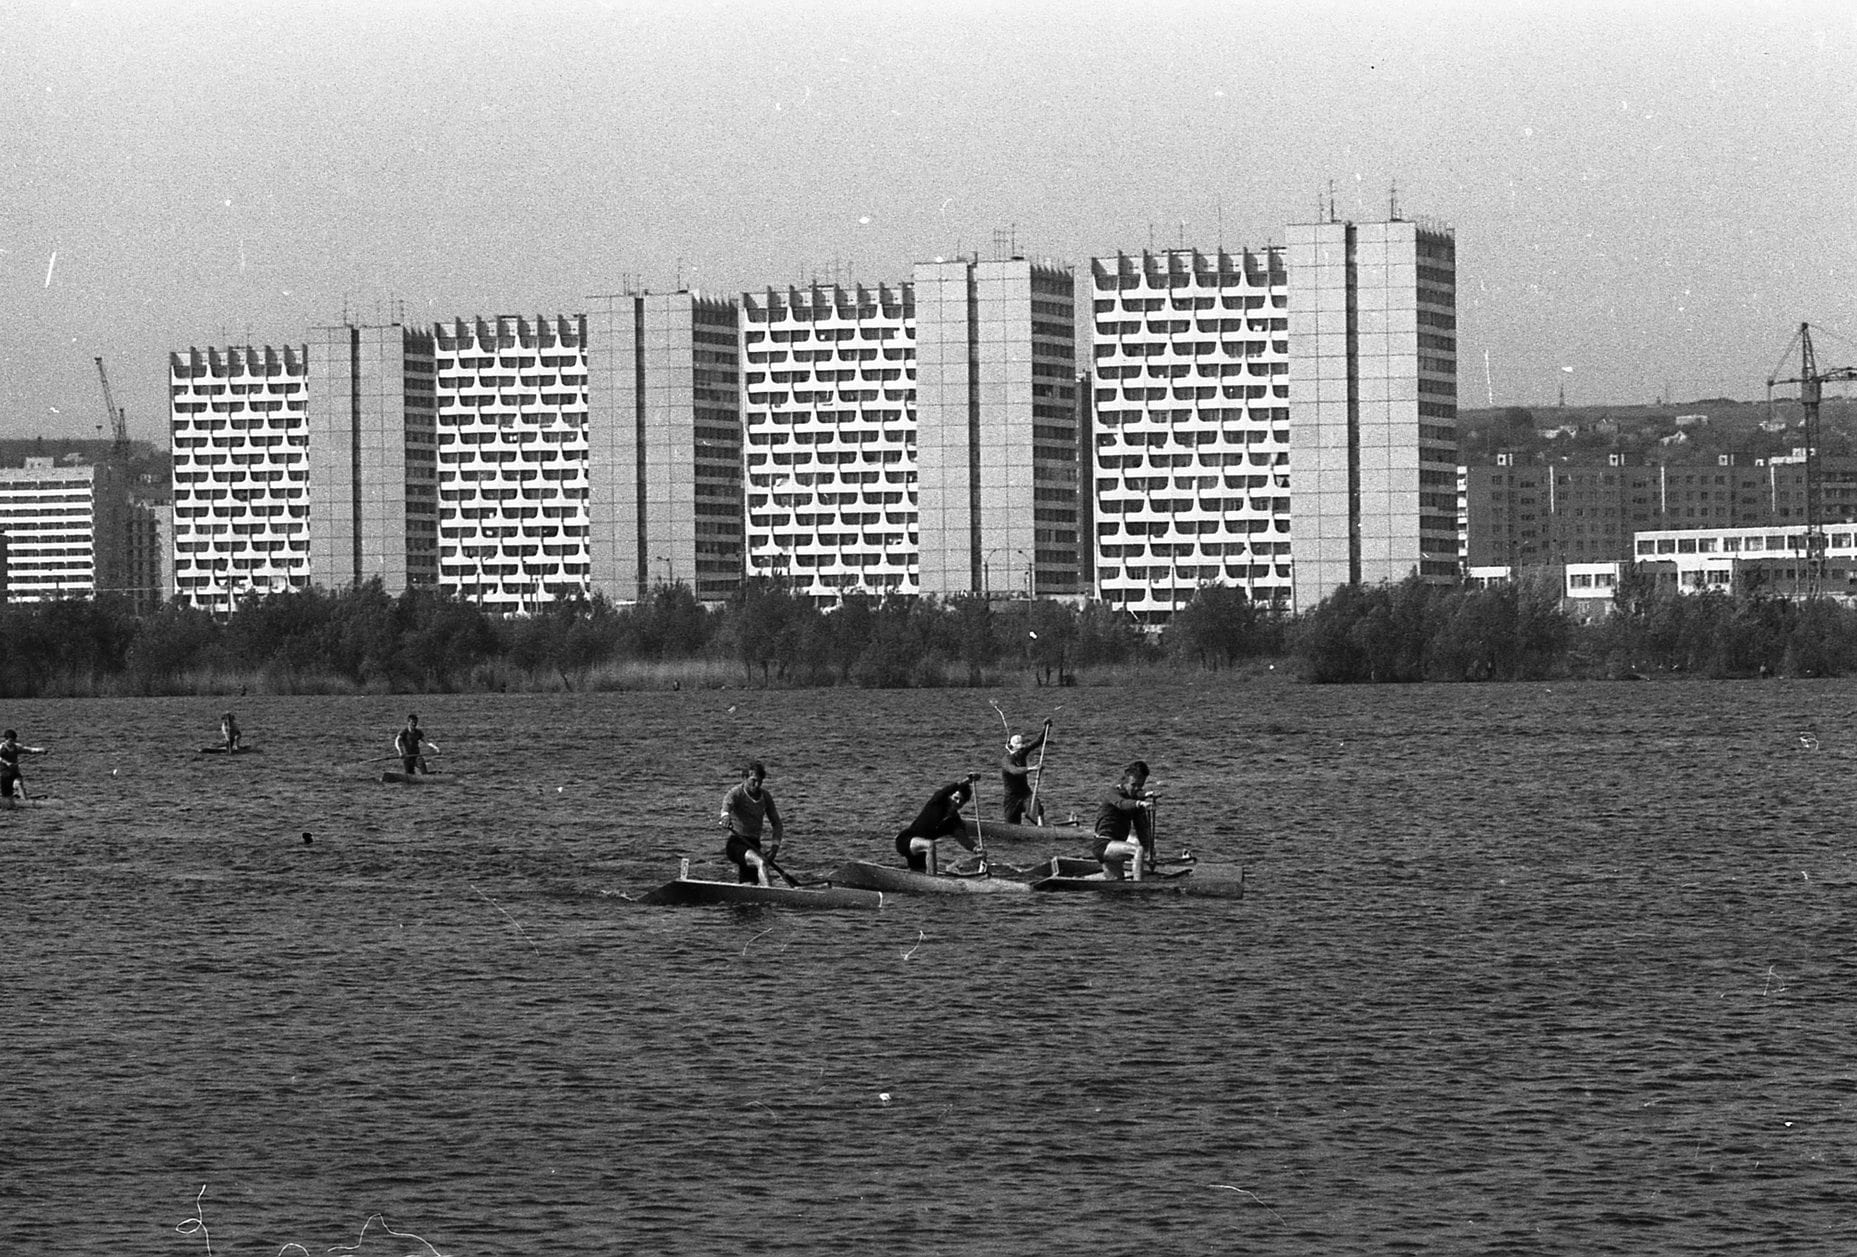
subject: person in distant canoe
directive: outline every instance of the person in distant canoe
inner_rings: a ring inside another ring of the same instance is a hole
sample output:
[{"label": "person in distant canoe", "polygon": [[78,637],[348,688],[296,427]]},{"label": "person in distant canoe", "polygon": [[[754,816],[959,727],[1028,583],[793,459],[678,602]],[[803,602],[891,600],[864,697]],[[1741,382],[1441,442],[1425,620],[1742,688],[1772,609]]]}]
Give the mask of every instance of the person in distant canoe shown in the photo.
[{"label": "person in distant canoe", "polygon": [[0,798],[11,800],[17,795],[24,797],[24,783],[19,764],[21,754],[45,755],[46,748],[22,745],[14,729],[6,729],[0,739]]},{"label": "person in distant canoe", "polygon": [[430,774],[424,758],[423,748],[429,746],[434,750],[439,749],[425,735],[419,724],[417,714],[409,714],[406,726],[396,734],[394,740],[395,752],[401,756],[403,772],[409,775],[419,772]]},{"label": "person in distant canoe", "polygon": [[1028,762],[1031,752],[1043,746],[1050,733],[1052,721],[1047,717],[1036,739],[1028,741],[1023,734],[1013,733],[1008,739],[1001,767],[1002,782],[1004,787],[1003,818],[1006,823],[1043,824],[1043,804],[1033,795]]},{"label": "person in distant canoe", "polygon": [[[768,864],[778,853],[783,834],[783,825],[773,795],[763,786],[767,770],[759,760],[750,762],[744,767],[743,780],[726,794],[721,808],[720,821],[729,831],[723,854],[738,867],[738,881],[747,884],[769,885]],[[761,842],[765,831],[771,840],[764,853]]]},{"label": "person in distant canoe", "polygon": [[944,837],[953,837],[969,851],[976,850],[977,843],[966,834],[962,821],[961,809],[973,796],[977,774],[970,774],[964,779],[944,785],[934,793],[911,824],[896,835],[894,848],[912,871],[936,873],[937,842]]},{"label": "person in distant canoe", "polygon": [[1150,771],[1145,761],[1137,760],[1127,765],[1118,784],[1100,806],[1094,828],[1095,835],[1094,854],[1102,864],[1106,876],[1113,880],[1123,880],[1129,859],[1144,859],[1149,871],[1154,868],[1153,795],[1144,788]]},{"label": "person in distant canoe", "polygon": [[221,716],[220,731],[227,753],[235,753],[242,749],[242,732],[233,712],[227,711]]}]

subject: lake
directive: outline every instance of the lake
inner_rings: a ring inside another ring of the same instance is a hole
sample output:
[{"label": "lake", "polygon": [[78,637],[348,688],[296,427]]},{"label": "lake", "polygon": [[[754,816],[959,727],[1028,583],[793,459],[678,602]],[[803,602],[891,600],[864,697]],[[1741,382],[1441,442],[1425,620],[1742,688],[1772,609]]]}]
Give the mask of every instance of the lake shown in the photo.
[{"label": "lake", "polygon": [[[1857,858],[1846,830],[1855,685],[1797,681],[1324,688],[1206,676],[1131,688],[20,701],[0,718],[52,754],[26,761],[32,804],[0,814],[0,1253],[457,1254],[1466,1252],[1677,1253],[1844,1251],[1853,1241]],[[1024,730],[1055,716],[1042,795],[1086,817],[1129,757],[1152,764],[1161,845],[1246,869],[1246,899],[1053,896],[891,899],[876,913],[645,907],[631,900],[674,874],[679,853],[719,860],[715,812],[746,756],[762,757],[789,829],[781,864],[821,874],[850,856],[893,861],[890,838],[936,787],[974,769],[995,807],[1003,725],[994,702]],[[418,710],[451,783],[393,787],[377,781],[407,710]],[[259,755],[203,757],[229,701]]]}]

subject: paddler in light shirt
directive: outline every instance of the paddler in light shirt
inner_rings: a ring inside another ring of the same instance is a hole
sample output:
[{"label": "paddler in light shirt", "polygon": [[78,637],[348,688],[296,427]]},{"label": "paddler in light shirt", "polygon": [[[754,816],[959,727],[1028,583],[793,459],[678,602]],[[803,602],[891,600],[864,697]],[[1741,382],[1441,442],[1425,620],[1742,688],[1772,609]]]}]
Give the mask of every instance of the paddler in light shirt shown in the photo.
[{"label": "paddler in light shirt", "polygon": [[[765,767],[758,759],[745,765],[742,782],[725,794],[720,814],[720,823],[730,831],[723,854],[738,867],[738,880],[745,884],[769,885],[768,866],[778,852],[783,834],[783,825],[772,794],[764,787]],[[771,842],[764,854],[761,841],[764,828],[771,830]]]}]

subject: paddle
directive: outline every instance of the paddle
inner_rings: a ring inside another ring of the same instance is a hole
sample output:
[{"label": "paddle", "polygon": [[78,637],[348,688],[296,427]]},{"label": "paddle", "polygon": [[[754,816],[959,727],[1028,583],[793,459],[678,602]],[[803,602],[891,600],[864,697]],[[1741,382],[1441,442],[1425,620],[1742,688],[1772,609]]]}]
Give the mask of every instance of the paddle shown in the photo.
[{"label": "paddle", "polygon": [[[979,861],[979,875],[989,877],[991,871],[984,844],[984,833],[976,790],[974,797],[970,800],[973,805],[975,836],[975,852]],[[970,774],[969,781],[974,782],[977,778]]]},{"label": "paddle", "polygon": [[797,889],[801,887],[801,883],[789,874],[766,853],[761,853],[761,860],[767,867],[771,868],[793,888]]},{"label": "paddle", "polygon": [[1030,824],[1042,824],[1043,817],[1039,797],[1039,791],[1043,768],[1048,751],[1052,725],[1051,719],[1047,718],[1044,723],[1043,738],[1040,745],[1040,757],[1034,772],[1031,793],[1024,813]]}]

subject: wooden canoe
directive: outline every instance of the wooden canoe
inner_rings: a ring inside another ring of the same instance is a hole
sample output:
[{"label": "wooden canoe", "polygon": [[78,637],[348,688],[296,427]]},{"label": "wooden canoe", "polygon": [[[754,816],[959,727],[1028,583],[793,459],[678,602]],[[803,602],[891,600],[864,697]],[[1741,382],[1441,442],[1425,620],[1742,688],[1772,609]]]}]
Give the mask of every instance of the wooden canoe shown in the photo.
[{"label": "wooden canoe", "polygon": [[960,876],[948,874],[930,874],[899,867],[854,860],[842,865],[832,879],[840,885],[894,893],[923,894],[1004,894],[1026,893],[1030,888],[1027,883],[996,876]]},{"label": "wooden canoe", "polygon": [[746,883],[703,880],[680,875],[645,895],[641,903],[670,906],[733,904],[774,905],[807,909],[881,908],[884,896],[878,890],[835,886],[813,887],[764,886]]},{"label": "wooden canoe", "polygon": [[456,780],[454,776],[447,774],[415,773],[409,774],[399,770],[382,771],[379,775],[380,782],[386,784],[449,784]]},{"label": "wooden canoe", "polygon": [[223,745],[201,747],[199,753],[204,755],[221,754],[237,755],[262,753],[261,748],[255,747],[241,746],[234,750],[230,751]]},{"label": "wooden canoe", "polygon": [[1144,874],[1142,878],[1108,879],[1101,871],[1083,872],[1082,866],[1096,862],[1053,859],[1053,872],[1030,883],[1033,891],[1094,893],[1116,895],[1138,895],[1175,894],[1201,898],[1244,898],[1245,880],[1242,868],[1238,868],[1236,878],[1197,874],[1192,866],[1162,866],[1158,871]]},{"label": "wooden canoe", "polygon": [[977,828],[971,817],[963,817],[964,831],[969,838],[979,838],[985,841],[1019,842],[1074,845],[1081,839],[1090,837],[1090,831],[1080,824],[1046,825],[1013,824],[982,818]]}]

